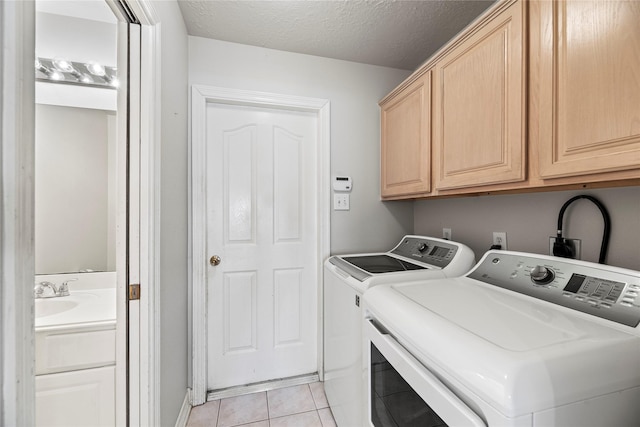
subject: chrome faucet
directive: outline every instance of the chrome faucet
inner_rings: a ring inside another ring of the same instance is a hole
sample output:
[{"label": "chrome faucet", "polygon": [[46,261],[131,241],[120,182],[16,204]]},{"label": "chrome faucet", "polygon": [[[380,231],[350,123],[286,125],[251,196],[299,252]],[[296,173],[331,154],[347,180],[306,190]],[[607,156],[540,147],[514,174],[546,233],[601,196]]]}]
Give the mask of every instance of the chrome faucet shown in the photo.
[{"label": "chrome faucet", "polygon": [[74,279],[71,279],[64,281],[63,282],[58,290],[59,296],[69,296],[70,294],[68,286],[68,283],[72,281],[77,281],[78,279],[76,278],[72,278]]},{"label": "chrome faucet", "polygon": [[34,294],[35,298],[49,298],[58,296],[58,290],[55,284],[47,281],[43,281],[35,285],[34,290]]},{"label": "chrome faucet", "polygon": [[34,290],[34,296],[36,299],[41,298],[47,298],[69,296],[70,294],[68,286],[68,282],[79,280],[75,278],[63,282],[58,289],[54,283],[48,281],[44,281],[39,283],[35,285]]}]

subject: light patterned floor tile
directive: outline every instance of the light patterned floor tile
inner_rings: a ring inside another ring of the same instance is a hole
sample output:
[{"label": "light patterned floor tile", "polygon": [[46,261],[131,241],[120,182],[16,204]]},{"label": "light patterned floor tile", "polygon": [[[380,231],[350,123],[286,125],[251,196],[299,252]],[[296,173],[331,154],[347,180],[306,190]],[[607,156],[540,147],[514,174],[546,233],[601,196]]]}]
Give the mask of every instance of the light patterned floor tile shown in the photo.
[{"label": "light patterned floor tile", "polygon": [[222,399],[220,405],[220,411],[218,421],[218,427],[228,427],[260,421],[267,420],[269,416],[267,404],[266,393],[263,392]]},{"label": "light patterned floor tile", "polygon": [[290,387],[207,402],[203,405],[192,408],[186,427],[337,427],[328,404],[322,382],[314,383]]},{"label": "light patterned floor tile", "polygon": [[306,384],[268,391],[267,394],[270,418],[273,418],[315,410],[316,408],[309,386]]},{"label": "light patterned floor tile", "polygon": [[317,411],[313,409],[313,411],[297,414],[276,418],[272,418],[270,421],[270,427],[322,427],[321,421]]},{"label": "light patterned floor tile", "polygon": [[216,400],[192,408],[189,417],[187,424],[187,427],[216,427],[219,411],[220,401]]},{"label": "light patterned floor tile", "polygon": [[265,420],[263,421],[259,421],[254,423],[244,424],[236,427],[270,427],[270,423],[269,420]]},{"label": "light patterned floor tile", "polygon": [[325,394],[324,389],[323,383],[319,382],[311,383],[310,382],[309,386],[317,409],[328,408],[328,402]]},{"label": "light patterned floor tile", "polygon": [[318,409],[318,413],[321,420],[322,424],[323,427],[337,427],[331,411],[329,408]]}]

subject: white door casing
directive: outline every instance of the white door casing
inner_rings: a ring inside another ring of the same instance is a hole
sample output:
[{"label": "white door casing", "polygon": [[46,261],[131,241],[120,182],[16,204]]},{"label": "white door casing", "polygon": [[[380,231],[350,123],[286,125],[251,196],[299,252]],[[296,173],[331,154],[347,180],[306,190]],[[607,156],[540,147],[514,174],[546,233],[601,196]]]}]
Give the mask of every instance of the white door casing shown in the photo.
[{"label": "white door casing", "polygon": [[[191,169],[191,220],[193,375],[192,405],[205,403],[207,389],[267,380],[270,372],[283,376],[321,371],[321,323],[322,261],[329,253],[329,102],[323,100],[208,87],[194,86],[192,90]],[[240,111],[253,115],[254,124],[233,121]],[[316,237],[306,250],[299,249],[302,236]],[[313,148],[303,145],[305,131],[318,143]],[[211,255],[219,255],[222,261],[216,268],[208,264]],[[213,148],[211,137],[216,134],[221,135],[221,148]],[[235,208],[216,208],[211,203],[214,198]],[[313,343],[307,346],[301,345],[305,334],[313,334]],[[312,307],[301,308],[298,302],[312,299]],[[255,356],[269,347],[263,361]],[[305,360],[291,371],[293,360]],[[216,371],[208,372],[208,363],[215,363]],[[276,126],[265,125],[267,116]],[[297,163],[305,158],[312,164]],[[277,259],[293,261],[288,265]],[[305,332],[303,327],[311,328],[313,332]],[[313,130],[300,129],[310,125]]]},{"label": "white door casing", "polygon": [[34,387],[34,303],[32,290],[35,266],[34,259],[34,175],[35,71],[33,67],[35,56],[35,7],[33,2],[0,1],[0,102],[0,383],[0,425],[33,425],[35,420]]},{"label": "white door casing", "polygon": [[[144,426],[160,424],[160,313],[159,306],[160,262],[159,258],[160,228],[157,224],[160,216],[160,182],[159,178],[160,156],[160,76],[161,27],[152,0],[106,0],[120,21],[120,30],[127,33],[131,40],[119,49],[119,54],[127,54],[125,58],[119,57],[118,63],[128,63],[129,114],[122,128],[128,129],[131,154],[129,161],[129,213],[127,218],[125,199],[119,220],[123,224],[128,221],[129,241],[121,240],[123,246],[119,250],[126,250],[127,242],[130,251],[129,270],[118,267],[118,319],[129,311],[129,323],[118,322],[120,327],[117,343],[116,391],[128,387],[128,400],[117,398],[116,425]],[[128,301],[128,284],[141,284],[140,300]],[[127,105],[126,99],[124,104],[117,107],[124,112]],[[128,185],[124,179],[119,188],[126,189]],[[139,24],[129,24],[124,21],[137,20]],[[123,167],[127,160],[125,155],[121,160]],[[122,13],[125,8],[129,13]],[[121,78],[121,83],[127,78]]]},{"label": "white door casing", "polygon": [[[0,159],[2,163],[0,217],[2,231],[0,237],[0,286],[3,297],[0,302],[1,327],[0,332],[0,358],[3,384],[0,425],[33,425],[35,413],[34,400],[34,362],[33,297],[31,289],[34,272],[33,255],[34,156],[35,72],[33,66],[35,47],[35,8],[33,2],[2,2],[0,4],[0,44],[4,47],[0,56],[0,87],[3,93],[0,110],[1,119]],[[143,369],[134,367],[129,375],[139,375],[140,389],[145,391],[140,400],[139,425],[155,425],[159,420],[159,319],[158,302],[155,298],[159,263],[154,254],[157,250],[159,228],[154,225],[159,213],[158,183],[156,177],[159,165],[157,128],[160,116],[158,77],[155,71],[159,66],[159,44],[160,30],[151,0],[106,0],[120,18],[118,4],[123,4],[139,19],[142,26],[143,45],[140,59],[145,78],[135,90],[140,92],[140,122],[131,124],[141,127],[141,174],[140,193],[142,216],[140,224],[141,244],[141,280],[149,284],[140,301],[140,351]]]}]

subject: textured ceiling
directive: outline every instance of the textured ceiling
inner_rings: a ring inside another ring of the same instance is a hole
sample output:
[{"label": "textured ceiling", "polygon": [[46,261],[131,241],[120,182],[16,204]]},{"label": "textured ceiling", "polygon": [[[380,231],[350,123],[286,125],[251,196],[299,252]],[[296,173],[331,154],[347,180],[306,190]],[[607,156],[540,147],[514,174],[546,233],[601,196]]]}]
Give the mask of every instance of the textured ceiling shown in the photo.
[{"label": "textured ceiling", "polygon": [[408,1],[404,0],[333,0],[325,1],[303,0],[273,1],[219,0],[179,0],[180,8],[190,35],[274,49],[409,70],[414,70],[430,56],[493,3],[493,1],[431,0]]}]

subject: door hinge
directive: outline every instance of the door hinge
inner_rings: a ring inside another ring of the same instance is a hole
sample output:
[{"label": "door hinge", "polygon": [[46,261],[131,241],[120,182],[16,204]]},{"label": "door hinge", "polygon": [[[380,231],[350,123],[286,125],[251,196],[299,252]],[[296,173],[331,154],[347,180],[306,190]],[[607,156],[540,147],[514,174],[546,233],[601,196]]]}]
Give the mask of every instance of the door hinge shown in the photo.
[{"label": "door hinge", "polygon": [[130,284],[129,287],[129,300],[139,300],[140,298],[140,284]]}]

